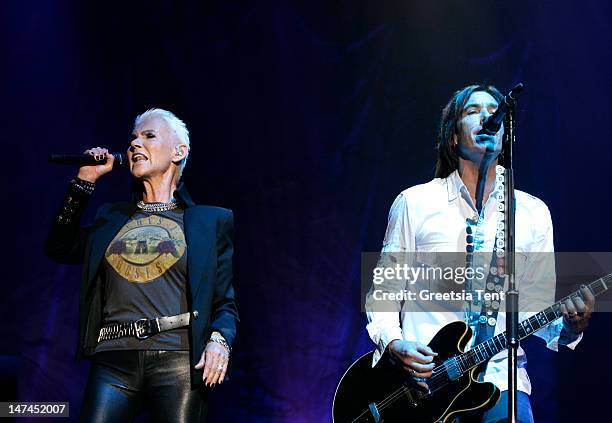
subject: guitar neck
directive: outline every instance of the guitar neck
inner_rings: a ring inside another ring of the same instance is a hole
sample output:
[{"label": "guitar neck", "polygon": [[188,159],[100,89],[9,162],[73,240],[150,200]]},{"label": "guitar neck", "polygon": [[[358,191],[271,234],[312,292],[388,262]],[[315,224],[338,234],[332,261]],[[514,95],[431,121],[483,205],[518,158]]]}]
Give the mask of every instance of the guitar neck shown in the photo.
[{"label": "guitar neck", "polygon": [[[488,360],[498,353],[507,348],[507,336],[505,331],[474,347],[470,350],[456,357],[456,362],[462,373]],[[582,298],[581,291],[576,291],[547,308],[519,323],[519,336],[520,340],[524,339],[553,322],[555,320],[562,316],[561,308],[561,304],[569,299]],[[586,286],[595,297],[607,291],[612,284],[612,274],[608,274]]]}]

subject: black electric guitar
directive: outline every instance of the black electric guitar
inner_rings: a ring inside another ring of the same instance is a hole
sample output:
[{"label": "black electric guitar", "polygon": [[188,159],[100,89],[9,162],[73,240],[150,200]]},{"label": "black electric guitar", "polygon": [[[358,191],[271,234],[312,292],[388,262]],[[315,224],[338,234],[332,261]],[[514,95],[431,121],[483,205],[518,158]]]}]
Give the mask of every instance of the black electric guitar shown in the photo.
[{"label": "black electric guitar", "polygon": [[[477,410],[484,411],[494,406],[500,395],[499,389],[492,383],[478,381],[478,375],[490,358],[507,348],[506,332],[491,338],[468,351],[462,352],[472,336],[472,330],[465,322],[457,321],[444,326],[429,343],[429,347],[438,353],[432,375],[427,381],[429,392],[418,386],[414,380],[392,363],[387,350],[374,368],[371,364],[373,352],[367,353],[352,364],[342,377],[335,393],[333,405],[333,419],[335,423],[358,422],[406,422],[415,423],[448,422],[466,412]],[[522,340],[562,316],[560,304],[570,298],[582,297],[581,292],[577,291],[519,324],[519,335]],[[612,273],[589,284],[588,288],[596,296],[605,292],[612,283]]]}]

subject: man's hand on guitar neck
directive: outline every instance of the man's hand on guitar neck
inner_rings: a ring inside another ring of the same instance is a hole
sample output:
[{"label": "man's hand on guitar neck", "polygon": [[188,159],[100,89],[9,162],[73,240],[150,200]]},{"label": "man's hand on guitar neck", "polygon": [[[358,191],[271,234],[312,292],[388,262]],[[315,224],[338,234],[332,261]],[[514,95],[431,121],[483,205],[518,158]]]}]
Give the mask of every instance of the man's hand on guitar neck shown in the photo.
[{"label": "man's hand on guitar neck", "polygon": [[[396,339],[389,343],[388,348],[392,357],[402,369],[410,373],[412,377],[426,379],[432,375],[432,371],[435,365],[433,362],[434,358],[437,354],[426,345],[416,342]],[[429,389],[428,385],[423,381],[417,381],[417,384],[425,389]]]},{"label": "man's hand on guitar neck", "polygon": [[587,328],[590,317],[594,309],[595,299],[593,295],[589,289],[583,285],[580,290],[584,301],[579,297],[566,300],[561,306],[561,311],[563,314],[564,330],[567,331],[569,335],[576,336],[583,332]]}]

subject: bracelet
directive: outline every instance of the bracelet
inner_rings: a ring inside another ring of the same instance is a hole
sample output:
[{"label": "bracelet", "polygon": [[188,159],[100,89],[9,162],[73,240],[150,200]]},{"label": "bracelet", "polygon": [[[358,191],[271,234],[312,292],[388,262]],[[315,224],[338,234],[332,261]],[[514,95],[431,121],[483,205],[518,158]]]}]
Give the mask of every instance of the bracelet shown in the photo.
[{"label": "bracelet", "polygon": [[92,194],[95,188],[95,183],[81,179],[77,177],[75,177],[75,178],[71,180],[71,185],[78,191],[85,194]]},{"label": "bracelet", "polygon": [[231,353],[231,348],[225,339],[220,333],[215,331],[211,335],[209,342],[214,342],[219,344],[227,349],[228,353]]}]

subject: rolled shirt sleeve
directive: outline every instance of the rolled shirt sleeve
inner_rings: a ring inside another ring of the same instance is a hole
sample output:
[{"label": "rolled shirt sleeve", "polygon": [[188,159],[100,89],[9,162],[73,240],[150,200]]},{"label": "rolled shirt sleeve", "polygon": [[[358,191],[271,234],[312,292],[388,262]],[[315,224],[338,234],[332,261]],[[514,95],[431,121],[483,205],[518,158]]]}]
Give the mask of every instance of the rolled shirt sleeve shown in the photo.
[{"label": "rolled shirt sleeve", "polygon": [[[549,210],[543,202],[534,198],[539,203],[535,210],[537,210],[534,221],[538,224],[532,225],[533,231],[532,235],[534,239],[533,248],[527,254],[526,270],[519,284],[521,308],[520,321],[524,320],[549,307],[555,302],[556,279],[552,220]],[[560,318],[533,334],[544,340],[548,349],[558,351],[558,345],[564,345],[572,349],[576,347],[582,338],[583,334],[572,336],[563,330],[563,320]]]},{"label": "rolled shirt sleeve", "polygon": [[[401,301],[385,300],[384,311],[380,311],[381,307],[379,301],[374,298],[374,288],[383,292],[398,292],[404,288],[406,281],[386,280],[380,284],[372,287],[366,297],[365,308],[367,317],[369,322],[366,328],[371,339],[377,346],[381,354],[390,342],[397,339],[403,339],[400,323]],[[412,226],[409,217],[405,196],[401,193],[395,200],[391,207],[381,255],[376,267],[385,267],[393,257],[393,253],[403,253],[415,250],[415,243]]]}]

